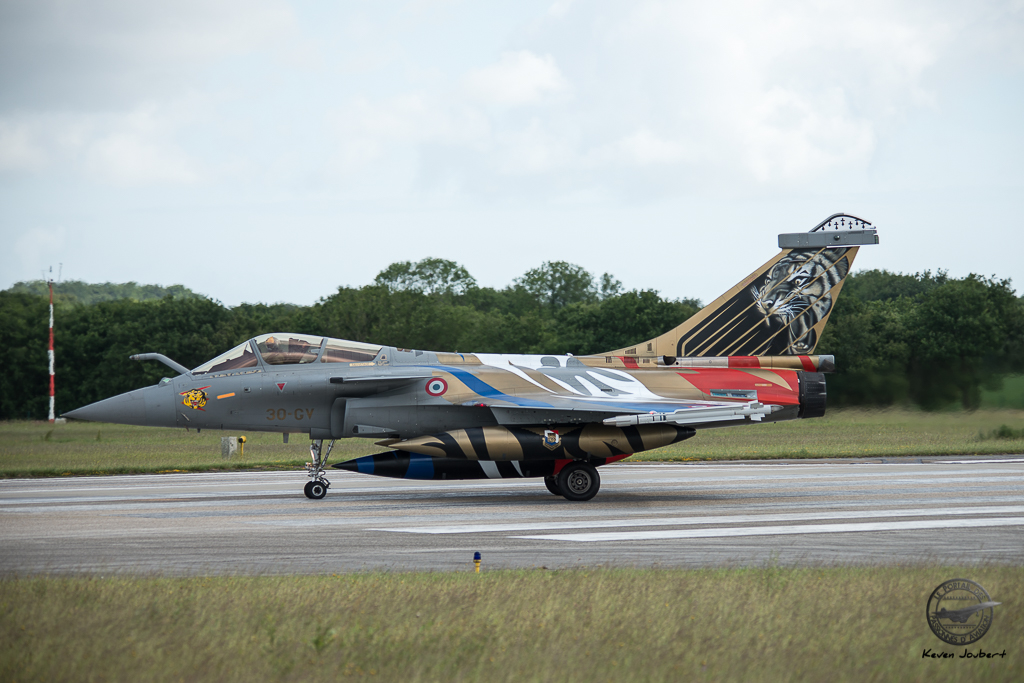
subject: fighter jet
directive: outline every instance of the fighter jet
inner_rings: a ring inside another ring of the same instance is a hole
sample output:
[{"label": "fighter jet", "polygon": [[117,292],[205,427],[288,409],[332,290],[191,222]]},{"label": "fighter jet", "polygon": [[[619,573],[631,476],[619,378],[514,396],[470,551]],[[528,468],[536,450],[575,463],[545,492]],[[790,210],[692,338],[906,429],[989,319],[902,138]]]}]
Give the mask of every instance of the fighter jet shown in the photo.
[{"label": "fighter jet", "polygon": [[597,467],[693,437],[702,429],[823,416],[826,402],[825,373],[835,369],[833,356],[812,355],[860,246],[878,243],[877,231],[867,220],[836,213],[808,232],[779,234],[779,253],[687,321],[656,338],[597,355],[513,355],[415,350],[303,334],[271,333],[252,338],[191,370],[156,352],[130,356],[135,360],[159,360],[180,374],[152,386],[123,394],[65,413],[73,419],[151,426],[306,434],[311,441],[306,497],[322,500],[331,484],[324,474],[335,440],[352,437],[373,438],[385,451],[333,465],[349,472],[410,479],[542,478],[549,492],[575,502],[593,499],[601,485]]}]

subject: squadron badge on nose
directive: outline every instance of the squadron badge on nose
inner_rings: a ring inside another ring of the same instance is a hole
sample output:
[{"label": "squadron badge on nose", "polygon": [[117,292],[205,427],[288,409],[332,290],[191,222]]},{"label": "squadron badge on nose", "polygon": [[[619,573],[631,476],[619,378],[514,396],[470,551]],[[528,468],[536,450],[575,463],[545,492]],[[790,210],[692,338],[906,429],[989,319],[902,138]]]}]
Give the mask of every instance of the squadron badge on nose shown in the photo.
[{"label": "squadron badge on nose", "polygon": [[209,388],[210,385],[200,388],[194,389],[178,394],[183,396],[183,404],[193,409],[205,411],[204,407],[207,402],[207,395],[205,390]]}]

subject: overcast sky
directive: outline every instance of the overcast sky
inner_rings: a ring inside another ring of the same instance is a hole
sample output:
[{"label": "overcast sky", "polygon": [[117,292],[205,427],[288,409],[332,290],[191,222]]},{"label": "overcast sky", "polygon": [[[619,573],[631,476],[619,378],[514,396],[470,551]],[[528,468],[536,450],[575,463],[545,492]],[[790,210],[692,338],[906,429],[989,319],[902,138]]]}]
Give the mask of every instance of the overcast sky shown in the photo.
[{"label": "overcast sky", "polygon": [[500,287],[545,260],[565,260],[619,277],[625,286],[709,301],[777,252],[777,233],[807,230],[832,213],[846,211],[876,224],[882,244],[863,250],[854,267],[1007,276],[1024,292],[1024,1],[682,2],[531,1],[289,2],[282,0],[2,0],[0,7],[0,289],[62,263],[64,279],[184,285],[224,302],[313,302],[344,285],[361,286],[391,262],[435,256],[460,262],[484,285]]}]

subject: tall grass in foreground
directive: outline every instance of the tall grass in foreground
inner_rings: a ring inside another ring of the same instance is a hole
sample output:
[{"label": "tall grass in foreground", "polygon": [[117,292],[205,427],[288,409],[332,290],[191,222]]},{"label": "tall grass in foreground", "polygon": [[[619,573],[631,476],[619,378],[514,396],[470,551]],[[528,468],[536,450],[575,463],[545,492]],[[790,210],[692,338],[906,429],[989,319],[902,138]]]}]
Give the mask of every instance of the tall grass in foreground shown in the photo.
[{"label": "tall grass in foreground", "polygon": [[[756,569],[718,570],[640,570],[504,571],[473,573],[364,574],[314,577],[106,578],[29,578],[0,580],[0,680],[188,680],[581,681],[883,681],[1024,680],[1024,569],[1009,567],[911,567],[790,569],[768,566]],[[962,576],[979,581],[998,602],[990,632],[969,651],[1008,652],[1000,659],[922,659],[922,651],[963,652],[936,639],[925,622],[926,598],[941,581]]]}]

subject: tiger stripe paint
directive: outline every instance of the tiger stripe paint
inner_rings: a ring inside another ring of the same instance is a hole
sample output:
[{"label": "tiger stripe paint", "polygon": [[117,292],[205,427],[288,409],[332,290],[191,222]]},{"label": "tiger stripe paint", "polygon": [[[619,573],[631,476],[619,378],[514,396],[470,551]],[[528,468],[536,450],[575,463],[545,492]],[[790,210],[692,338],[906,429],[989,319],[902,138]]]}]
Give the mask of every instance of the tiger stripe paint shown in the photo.
[{"label": "tiger stripe paint", "polygon": [[691,437],[696,433],[692,428],[667,424],[647,425],[621,428],[595,424],[581,426],[565,425],[555,428],[560,437],[560,444],[552,449],[544,444],[544,429],[531,427],[521,428],[490,426],[458,430],[397,441],[389,440],[378,442],[395,450],[441,458],[463,459],[485,461],[519,461],[523,460],[604,457],[627,455],[676,443]]}]

